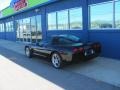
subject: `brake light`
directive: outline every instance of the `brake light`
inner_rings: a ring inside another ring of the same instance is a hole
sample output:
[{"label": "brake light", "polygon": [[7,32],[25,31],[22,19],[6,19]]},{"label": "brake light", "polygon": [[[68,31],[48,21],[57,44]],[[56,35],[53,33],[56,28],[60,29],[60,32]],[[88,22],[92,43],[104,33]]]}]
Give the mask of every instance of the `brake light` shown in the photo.
[{"label": "brake light", "polygon": [[82,52],[84,51],[84,48],[79,48],[79,51]]},{"label": "brake light", "polygon": [[73,51],[74,53],[79,52],[83,52],[84,50],[84,48],[77,48],[73,49]]},{"label": "brake light", "polygon": [[101,46],[99,45],[95,46],[98,48]]},{"label": "brake light", "polygon": [[98,46],[94,45],[93,47],[96,48]]},{"label": "brake light", "polygon": [[92,47],[97,48],[101,47],[99,46],[101,45],[96,44]]},{"label": "brake light", "polygon": [[74,50],[73,48],[73,51],[74,53],[79,51],[78,50],[76,47]]}]

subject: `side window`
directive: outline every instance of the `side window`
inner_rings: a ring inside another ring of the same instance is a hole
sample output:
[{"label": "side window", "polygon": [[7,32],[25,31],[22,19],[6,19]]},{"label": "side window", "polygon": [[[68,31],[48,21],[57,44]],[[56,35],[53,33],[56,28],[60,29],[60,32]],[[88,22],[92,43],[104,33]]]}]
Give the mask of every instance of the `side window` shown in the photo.
[{"label": "side window", "polygon": [[55,45],[59,44],[59,38],[55,37],[53,38],[52,39],[52,44]]},{"label": "side window", "polygon": [[63,45],[68,44],[72,44],[73,42],[71,40],[64,38],[60,38],[59,40],[59,44]]},{"label": "side window", "polygon": [[60,45],[71,44],[73,42],[69,40],[61,37],[62,38],[55,37],[54,39],[53,37],[52,44],[55,45]]}]

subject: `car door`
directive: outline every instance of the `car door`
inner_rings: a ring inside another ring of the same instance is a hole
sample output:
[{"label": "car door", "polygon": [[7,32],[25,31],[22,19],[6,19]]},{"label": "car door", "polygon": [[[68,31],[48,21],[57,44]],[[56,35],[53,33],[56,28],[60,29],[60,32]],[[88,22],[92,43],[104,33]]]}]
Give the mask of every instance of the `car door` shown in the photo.
[{"label": "car door", "polygon": [[35,53],[41,55],[39,56],[44,56],[44,57],[48,56],[51,52],[50,47],[49,49],[49,44],[46,42],[40,42],[39,45],[38,43],[34,49],[34,51]]}]

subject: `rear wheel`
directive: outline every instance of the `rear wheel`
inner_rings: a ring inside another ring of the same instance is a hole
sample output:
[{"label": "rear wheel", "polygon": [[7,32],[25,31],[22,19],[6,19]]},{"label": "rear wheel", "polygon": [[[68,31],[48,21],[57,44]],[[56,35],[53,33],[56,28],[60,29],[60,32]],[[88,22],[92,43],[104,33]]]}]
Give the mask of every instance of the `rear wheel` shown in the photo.
[{"label": "rear wheel", "polygon": [[61,56],[57,53],[53,53],[51,56],[52,65],[56,68],[57,68],[57,69],[62,67],[63,63]]},{"label": "rear wheel", "polygon": [[26,47],[25,49],[25,53],[27,57],[31,58],[33,53],[32,52],[29,47]]}]

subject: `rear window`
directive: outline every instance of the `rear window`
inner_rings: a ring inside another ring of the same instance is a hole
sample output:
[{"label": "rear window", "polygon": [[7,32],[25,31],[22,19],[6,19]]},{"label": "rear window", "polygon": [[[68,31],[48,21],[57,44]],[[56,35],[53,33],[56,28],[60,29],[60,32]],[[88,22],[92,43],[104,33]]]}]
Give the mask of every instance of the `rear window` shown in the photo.
[{"label": "rear window", "polygon": [[60,44],[64,45],[65,44],[69,44],[80,43],[81,42],[80,38],[77,37],[72,35],[62,35],[59,37],[54,37],[52,42],[54,43],[52,44]]},{"label": "rear window", "polygon": [[60,38],[59,40],[59,44],[71,44],[76,43],[74,41],[66,38]]},{"label": "rear window", "polygon": [[79,37],[72,35],[67,35],[63,37],[65,37],[65,38],[75,43],[78,42],[80,42],[81,41]]}]

